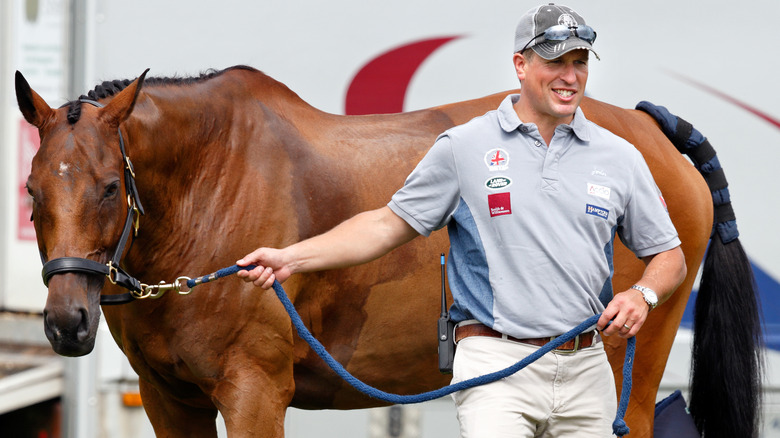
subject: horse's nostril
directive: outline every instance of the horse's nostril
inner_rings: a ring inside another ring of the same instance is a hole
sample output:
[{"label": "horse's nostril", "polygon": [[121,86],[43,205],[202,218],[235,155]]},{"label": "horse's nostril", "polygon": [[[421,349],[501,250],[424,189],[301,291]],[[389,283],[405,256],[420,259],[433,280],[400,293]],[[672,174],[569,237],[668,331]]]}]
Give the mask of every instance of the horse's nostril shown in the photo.
[{"label": "horse's nostril", "polygon": [[86,309],[80,309],[79,311],[81,319],[77,328],[77,338],[79,342],[84,342],[89,336],[90,332],[89,317]]},{"label": "horse's nostril", "polygon": [[55,323],[49,318],[49,314],[45,309],[43,313],[44,319],[44,331],[46,335],[49,340],[57,342],[61,340],[61,331],[57,327]]}]

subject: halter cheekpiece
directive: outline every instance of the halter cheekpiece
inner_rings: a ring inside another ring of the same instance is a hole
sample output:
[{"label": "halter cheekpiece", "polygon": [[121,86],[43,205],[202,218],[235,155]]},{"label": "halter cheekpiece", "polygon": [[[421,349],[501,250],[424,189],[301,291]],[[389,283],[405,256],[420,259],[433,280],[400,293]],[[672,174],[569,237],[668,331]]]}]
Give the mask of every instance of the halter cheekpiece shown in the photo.
[{"label": "halter cheekpiece", "polygon": [[[128,209],[126,218],[122,233],[113,256],[109,262],[105,264],[92,260],[78,257],[61,257],[44,263],[42,271],[43,283],[48,286],[49,279],[54,275],[73,272],[102,275],[106,276],[111,283],[121,286],[130,291],[126,293],[117,295],[102,295],[100,301],[102,305],[111,305],[128,303],[142,296],[145,291],[144,285],[139,281],[125,272],[120,266],[120,261],[132,230],[133,236],[137,235],[140,216],[145,213],[139,197],[135,181],[135,174],[131,161],[127,155],[121,129],[118,128],[119,146],[122,156],[124,168],[124,178]],[[101,108],[105,106],[96,101],[82,98],[78,101]]]}]

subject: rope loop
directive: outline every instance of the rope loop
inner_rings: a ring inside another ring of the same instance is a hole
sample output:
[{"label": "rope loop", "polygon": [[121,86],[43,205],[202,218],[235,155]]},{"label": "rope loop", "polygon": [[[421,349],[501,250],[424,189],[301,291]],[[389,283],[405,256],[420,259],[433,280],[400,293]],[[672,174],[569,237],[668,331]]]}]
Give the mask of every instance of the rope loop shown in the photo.
[{"label": "rope loop", "polygon": [[[395,404],[413,404],[437,399],[455,392],[494,382],[514,374],[561,345],[573,339],[578,335],[596,324],[601,314],[590,317],[563,335],[559,336],[519,362],[502,370],[473,378],[427,392],[411,395],[401,395],[386,392],[373,387],[361,381],[348,372],[343,366],[330,355],[322,344],[308,330],[280,283],[275,281],[272,288],[287,312],[299,336],[306,341],[315,353],[341,378],[357,390],[373,398]],[[613,433],[619,437],[629,434],[629,429],[624,420],[628,405],[632,383],[632,371],[636,340],[632,337],[628,339],[623,370],[623,385],[619,404],[613,426]],[[241,271],[255,269],[254,265],[243,267],[235,265],[217,271],[208,275],[189,280],[185,283],[191,288]]]}]

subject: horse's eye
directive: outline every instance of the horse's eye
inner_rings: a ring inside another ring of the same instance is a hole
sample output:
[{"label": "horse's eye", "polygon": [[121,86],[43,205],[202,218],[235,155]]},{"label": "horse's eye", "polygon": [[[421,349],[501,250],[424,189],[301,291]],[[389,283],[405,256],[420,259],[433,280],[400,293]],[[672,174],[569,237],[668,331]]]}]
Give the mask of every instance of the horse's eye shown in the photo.
[{"label": "horse's eye", "polygon": [[119,182],[113,182],[107,186],[105,190],[104,197],[104,199],[106,199],[114,197],[117,193],[119,189]]}]

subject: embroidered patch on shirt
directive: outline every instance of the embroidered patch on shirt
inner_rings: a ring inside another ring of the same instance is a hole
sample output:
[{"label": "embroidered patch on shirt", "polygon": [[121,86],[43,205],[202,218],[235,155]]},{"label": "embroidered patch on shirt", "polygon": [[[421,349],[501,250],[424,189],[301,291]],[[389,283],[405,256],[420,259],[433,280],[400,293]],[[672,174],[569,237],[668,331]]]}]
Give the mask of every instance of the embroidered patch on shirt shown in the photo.
[{"label": "embroidered patch on shirt", "polygon": [[488,195],[488,201],[490,212],[490,216],[493,217],[511,214],[511,204],[510,195],[509,191],[504,193],[500,193],[492,194]]},{"label": "embroidered patch on shirt", "polygon": [[509,158],[509,154],[503,149],[498,148],[496,149],[490,149],[485,156],[485,162],[487,166],[490,171],[500,171],[508,169]]},{"label": "embroidered patch on shirt", "polygon": [[607,221],[609,214],[609,210],[605,208],[597,206],[590,204],[586,204],[586,214],[587,214],[599,217]]},{"label": "embroidered patch on shirt", "polygon": [[485,185],[488,189],[495,190],[501,189],[509,187],[512,183],[511,179],[507,177],[502,176],[498,176],[488,179],[485,183]]},{"label": "embroidered patch on shirt", "polygon": [[610,199],[611,191],[609,187],[599,185],[591,183],[587,183],[587,191],[588,195],[592,195],[608,200]]}]

